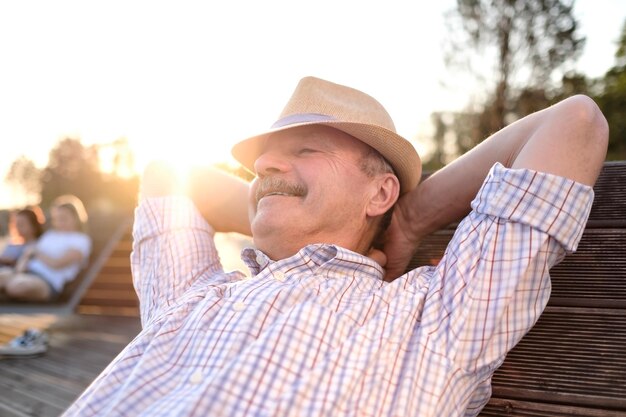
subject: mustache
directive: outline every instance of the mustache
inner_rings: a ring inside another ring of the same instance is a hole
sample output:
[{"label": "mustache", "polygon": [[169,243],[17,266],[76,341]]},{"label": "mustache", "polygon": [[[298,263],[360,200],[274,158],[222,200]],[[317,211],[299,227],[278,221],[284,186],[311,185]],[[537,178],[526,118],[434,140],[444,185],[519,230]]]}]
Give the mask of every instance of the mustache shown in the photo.
[{"label": "mustache", "polygon": [[288,181],[284,179],[275,177],[266,177],[262,179],[257,179],[257,186],[255,194],[256,201],[257,203],[263,197],[271,193],[282,193],[300,197],[306,195],[307,191],[306,187],[297,183]]}]

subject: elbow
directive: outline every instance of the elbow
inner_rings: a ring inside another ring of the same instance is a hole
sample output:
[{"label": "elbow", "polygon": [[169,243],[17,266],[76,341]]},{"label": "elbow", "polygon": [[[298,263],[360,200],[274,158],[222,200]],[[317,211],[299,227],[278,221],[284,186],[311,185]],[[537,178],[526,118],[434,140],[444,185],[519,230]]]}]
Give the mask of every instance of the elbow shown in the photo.
[{"label": "elbow", "polygon": [[606,157],[609,137],[609,128],[608,123],[600,108],[594,100],[583,94],[570,97],[563,102],[565,111],[568,113],[568,118],[578,132],[583,133],[578,137],[585,142],[579,144],[585,151],[590,159],[594,161],[601,166]]},{"label": "elbow", "polygon": [[605,153],[608,145],[609,127],[606,119],[596,102],[592,98],[581,94],[573,96],[568,99],[568,104],[578,128],[582,131],[587,133],[586,137],[590,141],[595,142],[596,147],[603,148]]}]

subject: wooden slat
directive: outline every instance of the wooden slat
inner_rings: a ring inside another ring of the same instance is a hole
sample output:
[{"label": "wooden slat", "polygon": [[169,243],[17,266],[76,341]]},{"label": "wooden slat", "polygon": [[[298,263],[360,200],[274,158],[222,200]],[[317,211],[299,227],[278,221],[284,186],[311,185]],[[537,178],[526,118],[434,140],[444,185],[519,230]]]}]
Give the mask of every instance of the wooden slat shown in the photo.
[{"label": "wooden slat", "polygon": [[111,289],[98,289],[90,288],[85,295],[81,304],[87,304],[87,301],[91,300],[92,305],[96,300],[101,300],[105,304],[136,305],[138,303],[136,294],[134,292],[130,293],[124,289],[122,291]]},{"label": "wooden slat", "polygon": [[130,252],[121,253],[116,256],[113,256],[108,259],[103,268],[124,268],[130,270],[130,257],[129,259]]},{"label": "wooden slat", "polygon": [[[566,257],[562,262],[551,269],[552,285],[552,293],[549,304],[555,306],[576,306],[618,308],[626,308],[626,229],[587,229],[580,242],[577,252]],[[434,234],[425,239],[422,243],[411,263],[409,269],[424,265],[436,265],[443,255],[446,246],[453,234],[453,230],[446,230]]]},{"label": "wooden slat", "polygon": [[626,417],[626,412],[621,411],[582,407],[557,405],[542,403],[537,403],[526,401],[505,400],[492,398],[480,414],[481,417],[502,417],[506,416],[525,417]]},{"label": "wooden slat", "polygon": [[130,307],[111,306],[101,306],[79,305],[77,308],[77,313],[83,315],[111,316],[122,317],[139,317],[140,313],[139,306]]},{"label": "wooden slat", "polygon": [[139,305],[136,293],[133,286],[130,264],[130,254],[132,247],[132,242],[128,231],[117,244],[110,257],[101,269],[100,273],[82,299],[77,311],[83,314],[138,316],[139,312]]},{"label": "wooden slat", "polygon": [[580,242],[577,252],[566,257],[564,261],[552,268],[551,272],[552,282],[552,290],[550,305],[565,305],[595,307],[626,308],[626,229],[586,229]]},{"label": "wooden slat", "polygon": [[603,169],[594,187],[595,197],[588,224],[588,228],[626,228],[626,161],[617,161],[615,162],[605,162]]},{"label": "wooden slat", "polygon": [[102,283],[118,284],[128,286],[128,288],[132,289],[132,275],[130,270],[123,273],[113,273],[115,274],[107,273],[100,273],[96,281],[91,286],[96,286]]},{"label": "wooden slat", "polygon": [[591,407],[603,407],[626,410],[626,315],[589,312],[584,309],[562,309],[552,310],[548,308],[535,326],[508,355],[505,362],[493,376],[493,395],[499,398],[521,399],[581,405]]},{"label": "wooden slat", "polygon": [[[132,249],[132,239],[127,237],[125,238],[119,242],[118,246],[118,250],[124,253],[129,253]],[[115,251],[113,255],[116,255]]]}]

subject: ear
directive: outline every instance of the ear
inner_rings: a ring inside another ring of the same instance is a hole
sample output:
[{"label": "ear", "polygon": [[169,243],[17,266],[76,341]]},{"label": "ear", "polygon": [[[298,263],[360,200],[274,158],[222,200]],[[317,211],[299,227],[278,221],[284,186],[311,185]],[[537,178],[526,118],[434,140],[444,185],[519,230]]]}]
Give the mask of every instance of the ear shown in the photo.
[{"label": "ear", "polygon": [[372,181],[372,194],[367,206],[366,213],[369,217],[375,217],[383,214],[393,206],[399,197],[400,186],[399,181],[396,176],[388,172],[377,177],[376,181]]}]

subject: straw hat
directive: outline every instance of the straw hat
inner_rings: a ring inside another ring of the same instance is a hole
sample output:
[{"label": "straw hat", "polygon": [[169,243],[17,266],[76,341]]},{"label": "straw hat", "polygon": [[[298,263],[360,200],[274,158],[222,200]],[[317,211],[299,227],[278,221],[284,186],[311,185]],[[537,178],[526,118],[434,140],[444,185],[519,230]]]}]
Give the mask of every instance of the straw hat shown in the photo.
[{"label": "straw hat", "polygon": [[355,89],[313,77],[304,77],[299,83],[279,118],[267,132],[244,140],[233,146],[232,155],[245,167],[254,173],[254,162],[263,150],[264,144],[270,134],[301,126],[312,125],[325,125],[342,131],[360,140],[375,149],[389,161],[399,179],[402,194],[411,190],[418,184],[421,173],[421,164],[419,156],[411,143],[396,133],[392,119],[382,105],[372,97]]}]

